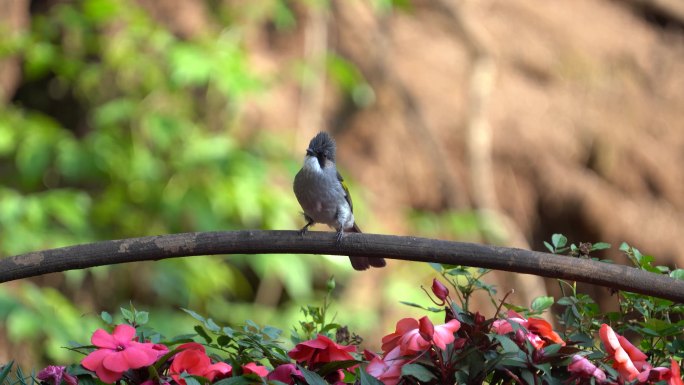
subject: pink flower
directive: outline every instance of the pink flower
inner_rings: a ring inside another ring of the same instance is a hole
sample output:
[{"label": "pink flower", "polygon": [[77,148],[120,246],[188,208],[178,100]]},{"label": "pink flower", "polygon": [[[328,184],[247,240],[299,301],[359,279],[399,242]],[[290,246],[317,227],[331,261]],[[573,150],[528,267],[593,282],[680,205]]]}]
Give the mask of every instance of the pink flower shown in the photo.
[{"label": "pink flower", "polygon": [[513,328],[510,322],[515,322],[528,330],[516,332],[515,340],[521,345],[526,338],[533,345],[535,349],[539,349],[551,343],[559,344],[565,347],[565,343],[560,336],[554,331],[549,323],[543,319],[535,318],[526,319],[514,311],[510,310],[506,319],[494,321],[492,325],[492,330],[496,333],[502,335],[513,332]]},{"label": "pink flower", "polygon": [[397,323],[395,332],[388,335],[382,338],[382,351],[386,354],[398,346],[400,347],[402,355],[410,355],[425,350],[431,346],[430,342],[420,336],[419,330],[420,322],[412,318],[405,318],[398,321]]},{"label": "pink flower", "polygon": [[66,367],[62,366],[48,366],[40,371],[36,377],[42,382],[45,382],[54,385],[61,385],[63,379],[67,385],[78,385],[78,379],[74,376],[71,375],[66,372]]},{"label": "pink flower", "polygon": [[294,377],[302,378],[301,375],[301,371],[297,369],[294,364],[283,364],[273,369],[266,377],[269,382],[274,380],[282,382],[289,385],[294,385],[295,382]]},{"label": "pink flower", "polygon": [[446,323],[446,324],[435,326],[434,330],[434,334],[432,337],[432,342],[438,347],[443,350],[445,350],[447,344],[454,342],[455,338],[454,334],[459,330],[461,325],[458,320],[453,319]]},{"label": "pink flower", "polygon": [[383,337],[382,342],[383,342],[382,349],[385,354],[399,346],[402,355],[411,355],[428,349],[433,343],[442,350],[446,349],[446,345],[453,342],[455,338],[454,334],[460,327],[460,322],[454,319],[442,325],[434,326],[427,317],[422,317],[420,321],[410,318],[406,318],[402,319],[397,323],[395,332]]},{"label": "pink flower", "polygon": [[169,374],[175,382],[181,385],[186,385],[185,380],[181,376],[184,372],[191,375],[203,377],[212,381],[217,378],[222,377],[229,377],[232,373],[232,367],[226,363],[220,362],[212,364],[210,359],[206,354],[204,346],[198,343],[191,342],[191,343],[182,344],[177,348],[181,351],[173,357],[169,370]]},{"label": "pink flower", "polygon": [[244,375],[249,374],[255,374],[259,376],[260,377],[264,377],[268,375],[268,371],[266,367],[259,365],[255,362],[251,362],[242,366],[242,370]]},{"label": "pink flower", "polygon": [[375,356],[370,362],[366,368],[366,371],[371,375],[379,380],[386,385],[397,385],[401,377],[401,367],[410,361],[407,359],[401,359],[400,347],[397,346],[383,357]]},{"label": "pink flower", "polygon": [[628,340],[614,332],[610,326],[603,324],[599,331],[599,335],[609,356],[613,359],[613,367],[618,370],[619,376],[623,381],[633,381],[641,371],[647,368],[646,355],[631,344]]},{"label": "pink flower", "polygon": [[353,360],[354,358],[349,354],[356,351],[355,346],[346,346],[337,344],[326,336],[322,335],[318,335],[316,339],[303,342],[296,345],[288,354],[289,357],[300,363],[306,363],[309,365],[338,361]]},{"label": "pink flower", "polygon": [[91,337],[91,343],[99,348],[84,358],[81,363],[86,369],[94,371],[100,380],[106,383],[112,383],[120,379],[126,370],[139,368],[151,365],[158,359],[160,352],[150,343],[142,343],[135,341],[135,328],[129,325],[123,324],[116,326],[112,335],[101,329],[96,330]]},{"label": "pink flower", "polygon": [[604,372],[596,366],[583,356],[579,355],[574,355],[572,359],[572,363],[568,367],[568,371],[572,373],[571,379],[586,379],[595,378],[596,382],[600,384],[606,381],[606,376]]}]

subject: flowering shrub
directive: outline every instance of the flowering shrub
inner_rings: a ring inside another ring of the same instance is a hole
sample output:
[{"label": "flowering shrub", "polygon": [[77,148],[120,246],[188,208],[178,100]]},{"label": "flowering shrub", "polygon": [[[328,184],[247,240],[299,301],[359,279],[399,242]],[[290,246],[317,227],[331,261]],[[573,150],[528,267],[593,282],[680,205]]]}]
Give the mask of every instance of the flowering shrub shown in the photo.
[{"label": "flowering shrub", "polygon": [[[79,365],[46,367],[32,380],[52,385],[110,383],[131,385],[336,384],[386,385],[407,384],[637,384],[683,385],[678,361],[684,357],[682,304],[626,293],[618,293],[619,314],[601,313],[591,299],[577,292],[575,283],[559,282],[566,295],[555,302],[559,309],[558,328],[538,316],[555,303],[551,298],[538,298],[526,309],[496,299],[496,290],[480,280],[487,270],[435,265],[442,278],[434,279],[428,296],[437,307],[416,306],[445,320],[437,325],[426,315],[419,319],[405,318],[398,321],[394,331],[382,337],[380,353],[362,349],[362,340],[345,327],[325,321],[330,292],[335,288],[332,279],[322,307],[309,306],[303,309],[306,318],[293,333],[290,348],[281,339],[281,331],[271,327],[261,327],[251,322],[239,329],[222,326],[189,310],[184,310],[199,322],[193,334],[168,339],[144,326],[148,318],[147,312],[121,309],[126,323],[112,325],[112,333],[99,329],[92,334],[91,345],[74,347],[85,355]],[[494,308],[489,318],[468,308],[470,298],[475,291],[484,291],[490,295]],[[649,268],[650,262],[635,249],[623,245],[622,250],[642,268]],[[26,384],[26,378],[17,372],[18,381],[9,382],[10,363],[0,373],[1,382]],[[554,237],[552,251],[557,252],[565,247],[561,238]],[[581,257],[602,246],[584,245]],[[111,316],[103,312],[103,320],[111,324]],[[580,250],[572,245],[567,250]]]}]

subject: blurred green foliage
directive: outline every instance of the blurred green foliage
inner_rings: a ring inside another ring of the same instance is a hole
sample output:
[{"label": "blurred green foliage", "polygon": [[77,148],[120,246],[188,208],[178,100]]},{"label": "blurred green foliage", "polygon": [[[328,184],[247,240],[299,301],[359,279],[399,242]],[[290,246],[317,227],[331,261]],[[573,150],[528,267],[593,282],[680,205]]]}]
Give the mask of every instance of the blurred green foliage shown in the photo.
[{"label": "blurred green foliage", "polygon": [[[38,4],[32,9],[29,29],[23,33],[10,33],[0,24],[0,59],[17,56],[22,62],[21,85],[9,103],[0,106],[0,257],[79,243],[168,233],[240,229],[294,229],[301,226],[300,209],[291,192],[291,181],[301,160],[291,158],[290,138],[245,123],[245,107],[280,82],[303,83],[308,64],[300,59],[282,63],[282,71],[271,79],[251,68],[245,37],[251,29],[268,26],[278,34],[296,33],[298,17],[307,7],[330,6],[326,1],[261,0],[244,4],[205,2],[211,14],[203,32],[184,39],[151,17],[135,0],[80,0]],[[85,341],[97,325],[97,314],[104,310],[113,311],[132,302],[152,311],[154,328],[167,335],[187,332],[187,317],[177,310],[186,307],[228,323],[242,324],[247,319],[288,329],[300,318],[300,303],[315,304],[316,293],[325,289],[325,279],[333,270],[344,288],[347,258],[263,255],[244,257],[196,257],[78,270],[0,286],[0,329],[16,359],[25,367],[74,360],[73,352],[58,348],[71,340]],[[331,85],[361,108],[374,102],[374,93],[358,69],[343,57],[329,51],[326,60],[326,76]],[[345,314],[352,329],[381,327],[381,313],[368,311],[368,306],[392,307],[378,298],[390,298],[392,303],[416,283],[409,280],[392,280],[368,303],[344,303]],[[378,12],[405,7],[408,1],[371,0]],[[370,217],[359,194],[355,194],[360,217]],[[471,230],[459,228],[459,219],[443,217],[461,231]]]},{"label": "blurred green foliage", "polygon": [[[266,20],[285,31],[297,23],[286,2],[273,0],[265,11],[247,7],[236,13],[217,5],[212,21],[227,28],[190,39],[181,39],[155,21],[133,0],[85,0],[61,3],[33,13],[29,32],[0,41],[0,57],[18,56],[23,62],[23,81],[13,100],[0,108],[0,255],[5,256],[77,243],[178,232],[239,229],[296,229],[299,209],[291,194],[291,179],[299,165],[290,155],[287,140],[242,128],[243,105],[278,80],[261,77],[250,68],[242,40],[244,30]],[[313,271],[326,264],[310,256],[275,258],[271,256],[234,258],[201,257],[74,271],[48,282],[59,289],[38,288],[29,282],[0,286],[0,318],[11,343],[23,348],[29,360],[60,362],[71,352],[57,347],[70,339],[85,340],[96,324],[90,319],[98,311],[115,309],[131,300],[144,304],[165,320],[162,332],[178,332],[183,315],[172,312],[180,306],[219,314],[222,320],[233,321],[247,312],[239,301],[252,301],[261,284],[275,282],[282,286],[286,297],[273,299],[269,305],[311,297],[315,281]],[[272,308],[249,305],[252,319],[276,317]],[[296,310],[281,312],[278,324],[285,326],[298,315]],[[92,314],[80,315],[75,307],[91,309]]]}]

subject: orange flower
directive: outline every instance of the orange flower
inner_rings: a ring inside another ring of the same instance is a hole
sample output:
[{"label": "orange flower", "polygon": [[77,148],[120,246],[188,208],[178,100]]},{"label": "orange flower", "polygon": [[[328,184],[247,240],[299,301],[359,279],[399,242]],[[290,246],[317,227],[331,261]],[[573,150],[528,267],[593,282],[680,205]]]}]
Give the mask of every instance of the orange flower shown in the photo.
[{"label": "orange flower", "polygon": [[631,344],[628,340],[614,332],[610,326],[603,324],[600,329],[599,334],[607,352],[613,360],[613,367],[618,370],[619,375],[622,380],[632,381],[638,376],[641,371],[647,368],[646,358],[648,357],[642,352]]},{"label": "orange flower", "polygon": [[529,318],[526,326],[529,331],[540,336],[545,339],[552,341],[565,347],[565,343],[561,337],[553,330],[551,325],[546,321],[542,319],[534,318]]}]

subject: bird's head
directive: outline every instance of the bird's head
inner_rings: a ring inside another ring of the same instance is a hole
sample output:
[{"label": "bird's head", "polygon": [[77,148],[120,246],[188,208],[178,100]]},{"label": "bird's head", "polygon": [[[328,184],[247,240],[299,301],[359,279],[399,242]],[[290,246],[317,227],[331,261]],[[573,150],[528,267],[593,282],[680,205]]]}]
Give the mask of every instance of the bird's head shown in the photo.
[{"label": "bird's head", "polygon": [[306,151],[306,156],[307,158],[311,157],[316,159],[321,169],[328,167],[334,167],[335,161],[336,145],[334,140],[327,132],[320,132],[311,140]]}]

